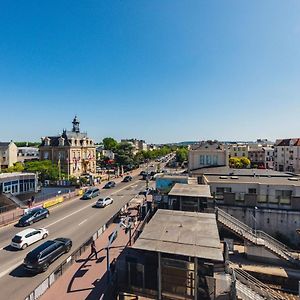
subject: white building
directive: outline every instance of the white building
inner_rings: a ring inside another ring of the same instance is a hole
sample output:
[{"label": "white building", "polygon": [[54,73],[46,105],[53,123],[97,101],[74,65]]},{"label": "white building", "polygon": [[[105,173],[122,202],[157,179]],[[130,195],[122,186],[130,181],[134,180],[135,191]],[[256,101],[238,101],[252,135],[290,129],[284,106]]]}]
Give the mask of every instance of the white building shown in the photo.
[{"label": "white building", "polygon": [[0,142],[0,171],[2,167],[3,168],[7,168],[13,166],[13,164],[17,162],[17,147],[14,142],[10,141],[12,142]]},{"label": "white building", "polygon": [[228,166],[229,162],[228,152],[227,147],[216,141],[206,141],[199,144],[194,145],[189,151],[188,164],[189,172],[195,170],[207,167],[218,166]]},{"label": "white building", "polygon": [[18,147],[18,149],[17,158],[18,162],[22,162],[30,160],[38,160],[39,158],[39,149],[35,147]]},{"label": "white building", "polygon": [[297,173],[300,173],[300,138],[295,138],[291,139],[286,139],[276,140],[276,142],[274,148],[274,166],[275,170],[280,171],[285,171]]}]

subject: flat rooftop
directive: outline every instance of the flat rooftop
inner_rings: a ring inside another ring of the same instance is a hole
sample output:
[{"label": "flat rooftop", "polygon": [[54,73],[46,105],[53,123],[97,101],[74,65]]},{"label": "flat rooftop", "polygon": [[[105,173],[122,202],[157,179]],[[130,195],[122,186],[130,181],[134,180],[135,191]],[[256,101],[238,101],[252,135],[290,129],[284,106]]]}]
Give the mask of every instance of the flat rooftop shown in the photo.
[{"label": "flat rooftop", "polygon": [[155,214],[148,224],[145,227],[143,231],[133,246],[133,248],[148,251],[160,252],[164,253],[194,257],[210,260],[223,261],[223,255],[216,220],[215,214],[166,210],[160,209]]},{"label": "flat rooftop", "polygon": [[35,173],[26,173],[18,172],[15,172],[11,173],[0,173],[0,180],[4,180],[10,178],[15,178],[17,179],[22,176],[35,176]]},{"label": "flat rooftop", "polygon": [[268,177],[254,176],[250,177],[240,176],[232,175],[234,176],[227,176],[221,175],[223,176],[215,175],[204,175],[204,178],[207,184],[214,183],[218,183],[239,184],[253,184],[274,185],[296,186],[300,186],[300,177]]},{"label": "flat rooftop", "polygon": [[253,177],[254,175],[262,177],[290,177],[294,176],[288,173],[287,173],[276,171],[269,169],[235,169],[224,166],[222,167],[202,168],[195,170],[193,170],[189,173],[197,175],[201,174],[206,175],[216,175],[223,176],[221,175],[245,176],[251,176]]},{"label": "flat rooftop", "polygon": [[194,184],[186,184],[176,183],[171,190],[168,195],[173,196],[180,196],[195,197],[199,197],[212,198],[211,192],[210,190],[210,186],[206,185]]}]

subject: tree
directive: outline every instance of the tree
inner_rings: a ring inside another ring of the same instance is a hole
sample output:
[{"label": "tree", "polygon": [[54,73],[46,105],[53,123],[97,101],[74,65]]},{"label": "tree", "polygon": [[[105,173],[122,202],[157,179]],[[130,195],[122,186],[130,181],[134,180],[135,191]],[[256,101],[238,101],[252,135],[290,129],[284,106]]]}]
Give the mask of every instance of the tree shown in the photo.
[{"label": "tree", "polygon": [[102,142],[103,142],[104,148],[106,150],[115,150],[117,148],[118,144],[118,142],[116,140],[111,137],[108,137],[104,138]]},{"label": "tree", "polygon": [[[48,180],[58,180],[59,178],[59,170],[57,165],[52,163],[50,160],[44,160],[40,161],[30,161],[25,163],[25,171],[31,172],[38,173],[41,181]],[[65,178],[65,174],[61,174],[63,178],[64,176]]]},{"label": "tree", "polygon": [[247,168],[249,167],[251,162],[250,161],[247,157],[231,157],[229,160],[229,166],[232,168]]},{"label": "tree", "polygon": [[188,149],[184,147],[179,149],[176,152],[176,158],[177,162],[182,163],[183,163],[183,162],[188,160]]},{"label": "tree", "polygon": [[24,170],[24,166],[21,162],[18,162],[14,163],[14,165],[8,168],[3,170],[3,172],[11,173],[14,172],[22,172]]},{"label": "tree", "polygon": [[247,157],[241,157],[240,161],[242,164],[244,168],[248,168],[250,166],[251,162]]}]

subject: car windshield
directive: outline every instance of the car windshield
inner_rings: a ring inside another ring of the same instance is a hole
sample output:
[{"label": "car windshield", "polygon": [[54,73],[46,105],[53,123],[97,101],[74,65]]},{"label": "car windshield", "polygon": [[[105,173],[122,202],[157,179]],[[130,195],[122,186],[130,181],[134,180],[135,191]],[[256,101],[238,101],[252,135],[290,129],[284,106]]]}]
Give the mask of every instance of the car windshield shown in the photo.
[{"label": "car windshield", "polygon": [[22,239],[22,237],[17,235],[11,240],[16,243],[20,243]]}]

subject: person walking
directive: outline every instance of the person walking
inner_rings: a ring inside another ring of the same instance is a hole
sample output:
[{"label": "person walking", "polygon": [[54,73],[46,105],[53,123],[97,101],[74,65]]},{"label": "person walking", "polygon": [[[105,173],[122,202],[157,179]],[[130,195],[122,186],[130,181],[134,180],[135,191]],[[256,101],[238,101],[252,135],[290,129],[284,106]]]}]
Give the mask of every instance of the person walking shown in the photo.
[{"label": "person walking", "polygon": [[97,261],[98,257],[97,251],[94,239],[91,244],[91,248],[90,259],[94,254],[96,258]]}]

